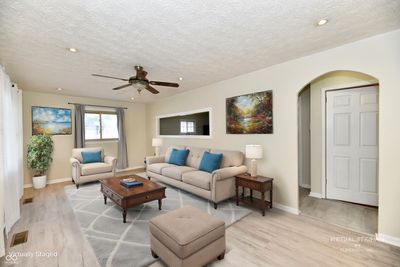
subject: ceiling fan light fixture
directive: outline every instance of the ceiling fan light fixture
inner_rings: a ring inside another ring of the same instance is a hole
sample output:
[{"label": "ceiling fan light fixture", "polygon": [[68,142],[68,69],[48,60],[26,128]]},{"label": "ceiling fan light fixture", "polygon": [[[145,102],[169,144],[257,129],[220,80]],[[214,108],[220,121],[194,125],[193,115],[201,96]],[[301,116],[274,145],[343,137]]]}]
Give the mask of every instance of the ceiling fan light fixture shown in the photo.
[{"label": "ceiling fan light fixture", "polygon": [[182,81],[183,79],[183,77],[179,77],[179,80]]},{"label": "ceiling fan light fixture", "polygon": [[139,93],[147,87],[148,83],[147,83],[143,81],[137,81],[133,83],[133,86]]},{"label": "ceiling fan light fixture", "polygon": [[322,26],[327,24],[329,20],[325,18],[321,19],[316,23],[316,26]]}]

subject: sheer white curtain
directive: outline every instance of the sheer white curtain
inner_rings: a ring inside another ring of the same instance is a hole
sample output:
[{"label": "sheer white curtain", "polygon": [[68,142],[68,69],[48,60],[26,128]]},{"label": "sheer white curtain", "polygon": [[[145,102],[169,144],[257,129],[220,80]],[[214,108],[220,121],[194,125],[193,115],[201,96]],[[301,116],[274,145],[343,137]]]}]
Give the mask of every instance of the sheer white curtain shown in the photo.
[{"label": "sheer white curtain", "polygon": [[3,67],[0,65],[0,225],[1,229],[0,240],[0,256],[4,254],[4,250],[3,229],[5,228],[7,234],[11,228],[20,217],[20,198],[23,192],[23,163],[22,140],[22,99],[20,90],[15,86],[13,87],[9,77],[5,72]]}]

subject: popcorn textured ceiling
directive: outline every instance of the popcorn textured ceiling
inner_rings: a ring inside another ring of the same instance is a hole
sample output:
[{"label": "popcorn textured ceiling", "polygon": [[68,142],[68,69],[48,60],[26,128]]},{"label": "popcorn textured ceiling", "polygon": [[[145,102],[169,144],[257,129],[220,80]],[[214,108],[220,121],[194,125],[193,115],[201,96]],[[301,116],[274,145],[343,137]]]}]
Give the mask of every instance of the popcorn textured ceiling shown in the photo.
[{"label": "popcorn textured ceiling", "polygon": [[[400,28],[400,0],[348,0],[344,1],[324,0],[295,0],[277,1],[273,0],[231,1],[194,0],[158,1],[154,0],[144,1],[131,0],[109,1],[91,1],[73,0],[63,1],[1,0],[0,5],[0,62],[21,89],[128,101],[133,97],[140,102],[147,102],[199,87],[299,57],[307,55],[388,31]],[[144,91],[140,96],[132,86],[116,92],[110,89],[125,83],[90,76],[91,72],[125,78],[134,75],[134,65],[142,65],[148,73],[149,80],[177,82],[182,86],[177,88],[155,86],[161,93],[157,96]],[[322,27],[314,27],[319,18],[329,18],[329,23]],[[67,51],[67,47],[76,47],[80,51],[74,54]],[[185,79],[179,82],[181,75]],[[55,90],[62,86],[62,91]]]}]

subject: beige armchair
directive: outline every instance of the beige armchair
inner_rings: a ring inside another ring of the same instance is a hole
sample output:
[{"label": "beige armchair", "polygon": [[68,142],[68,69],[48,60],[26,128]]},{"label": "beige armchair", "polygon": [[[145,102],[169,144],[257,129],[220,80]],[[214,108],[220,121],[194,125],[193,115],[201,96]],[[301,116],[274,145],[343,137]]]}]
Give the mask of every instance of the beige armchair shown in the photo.
[{"label": "beige armchair", "polygon": [[[110,178],[115,176],[116,162],[116,158],[109,156],[105,156],[103,148],[97,147],[92,148],[78,148],[72,150],[72,156],[70,161],[72,168],[72,180],[76,185],[79,189],[79,185],[83,183],[94,181],[101,179]],[[83,160],[81,152],[93,151],[101,151],[103,162],[101,162],[82,164]]]}]

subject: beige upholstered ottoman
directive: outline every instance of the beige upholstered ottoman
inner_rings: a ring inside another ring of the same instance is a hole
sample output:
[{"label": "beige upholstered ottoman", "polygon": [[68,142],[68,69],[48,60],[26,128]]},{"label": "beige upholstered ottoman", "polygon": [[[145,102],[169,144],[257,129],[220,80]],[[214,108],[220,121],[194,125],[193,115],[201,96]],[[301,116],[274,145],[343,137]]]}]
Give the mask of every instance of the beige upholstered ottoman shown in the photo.
[{"label": "beige upholstered ottoman", "polygon": [[187,206],[153,218],[149,223],[151,235],[151,251],[154,258],[160,257],[168,266],[203,266],[217,258],[221,261],[224,257],[225,249],[225,222],[193,207]]}]

